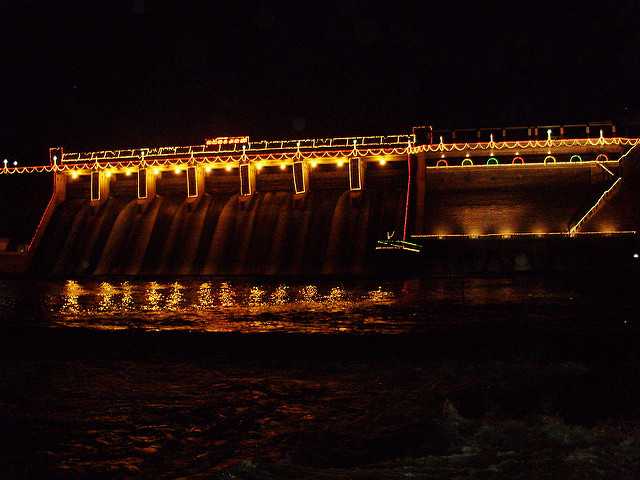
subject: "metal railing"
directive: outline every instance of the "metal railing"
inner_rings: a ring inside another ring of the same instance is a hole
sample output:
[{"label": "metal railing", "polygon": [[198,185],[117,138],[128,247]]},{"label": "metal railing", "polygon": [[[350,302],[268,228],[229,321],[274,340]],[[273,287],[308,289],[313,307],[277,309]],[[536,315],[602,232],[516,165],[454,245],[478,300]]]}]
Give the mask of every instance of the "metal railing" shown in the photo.
[{"label": "metal railing", "polygon": [[284,140],[261,140],[244,144],[197,145],[188,146],[147,147],[85,152],[63,152],[62,157],[63,162],[86,163],[131,160],[178,157],[190,157],[194,156],[242,153],[273,152],[321,150],[350,150],[357,147],[368,148],[388,148],[407,147],[407,145],[415,143],[415,134],[400,134],[399,135],[367,136]]}]

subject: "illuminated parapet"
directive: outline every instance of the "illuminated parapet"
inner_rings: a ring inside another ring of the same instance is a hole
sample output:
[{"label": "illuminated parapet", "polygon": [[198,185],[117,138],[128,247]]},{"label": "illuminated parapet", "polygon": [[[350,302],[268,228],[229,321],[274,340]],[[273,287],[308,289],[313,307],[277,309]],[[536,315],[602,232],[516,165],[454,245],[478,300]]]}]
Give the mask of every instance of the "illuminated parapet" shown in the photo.
[{"label": "illuminated parapet", "polygon": [[293,174],[293,182],[294,190],[296,194],[305,194],[308,190],[308,167],[306,162],[301,159],[294,161],[292,170]]},{"label": "illuminated parapet", "polygon": [[256,178],[256,168],[255,164],[251,163],[243,163],[239,165],[240,188],[240,192],[242,196],[249,196],[255,193]]},{"label": "illuminated parapet", "polygon": [[361,191],[364,187],[364,182],[366,165],[366,161],[362,158],[354,157],[349,158],[349,183],[351,191]]},{"label": "illuminated parapet", "polygon": [[110,179],[111,175],[109,171],[101,170],[96,171],[92,170],[91,172],[90,185],[90,194],[92,202],[100,202],[106,200],[109,196]]}]

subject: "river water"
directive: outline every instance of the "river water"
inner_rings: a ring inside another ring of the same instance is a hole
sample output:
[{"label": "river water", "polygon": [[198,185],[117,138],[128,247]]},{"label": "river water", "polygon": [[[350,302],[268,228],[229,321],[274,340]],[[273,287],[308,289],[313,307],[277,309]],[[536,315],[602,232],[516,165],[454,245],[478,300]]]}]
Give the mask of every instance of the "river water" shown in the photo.
[{"label": "river water", "polygon": [[639,341],[636,284],[623,278],[525,277],[344,279],[197,278],[18,280],[0,280],[0,430],[8,441],[0,452],[1,478],[223,478],[228,479],[325,478],[540,478],[548,474],[560,478],[637,478],[640,450],[640,377],[635,344]]},{"label": "river water", "polygon": [[[596,323],[603,328],[636,326],[633,314],[633,283],[621,281],[596,282],[577,278],[552,278],[523,276],[504,278],[421,278],[370,280],[290,279],[274,280],[255,278],[192,278],[139,280],[125,279],[75,279],[52,281],[0,281],[0,319],[4,326],[105,330],[224,332],[258,333],[275,332],[304,333],[395,333],[428,332],[431,328],[474,322],[504,321],[525,314],[529,320],[558,323],[564,320],[582,322],[583,327]],[[609,315],[600,318],[589,314],[594,307],[605,307]]]}]

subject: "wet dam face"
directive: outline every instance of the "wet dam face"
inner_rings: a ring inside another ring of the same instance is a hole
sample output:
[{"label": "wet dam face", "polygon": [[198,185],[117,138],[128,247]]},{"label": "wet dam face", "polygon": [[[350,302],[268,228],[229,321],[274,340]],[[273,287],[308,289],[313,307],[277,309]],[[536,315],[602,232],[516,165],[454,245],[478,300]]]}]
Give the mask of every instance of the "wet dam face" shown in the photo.
[{"label": "wet dam face", "polygon": [[85,175],[67,182],[65,202],[58,206],[45,232],[34,264],[41,273],[56,276],[83,275],[248,275],[291,274],[300,275],[362,273],[367,272],[376,241],[390,231],[402,232],[407,180],[406,163],[399,162],[383,168],[377,164],[368,166],[365,189],[356,193],[349,190],[348,168],[320,164],[309,174],[309,191],[304,194],[294,194],[290,166],[284,172],[278,167],[265,167],[256,177],[256,193],[246,197],[239,194],[238,170],[226,171],[218,169],[205,175],[205,193],[196,199],[187,198],[185,173],[162,172],[156,181],[156,196],[148,200],[137,200],[137,176],[118,173],[110,178],[110,195],[97,204],[90,202],[90,177]]}]

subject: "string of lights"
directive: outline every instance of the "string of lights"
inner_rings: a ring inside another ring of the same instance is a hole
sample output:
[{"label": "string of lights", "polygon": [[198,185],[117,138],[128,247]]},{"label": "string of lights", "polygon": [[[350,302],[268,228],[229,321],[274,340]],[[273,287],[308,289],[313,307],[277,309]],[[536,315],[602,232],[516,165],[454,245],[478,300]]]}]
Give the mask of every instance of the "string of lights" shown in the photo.
[{"label": "string of lights", "polygon": [[[347,157],[386,157],[385,163],[391,156],[403,161],[406,154],[434,153],[453,152],[468,152],[489,150],[489,157],[494,158],[495,151],[516,150],[516,158],[521,162],[520,150],[547,148],[547,154],[551,157],[551,149],[556,148],[618,146],[631,146],[630,150],[640,143],[640,138],[629,138],[623,137],[601,138],[512,141],[446,144],[442,143],[416,146],[410,142],[404,147],[380,148],[359,148],[356,143],[349,149],[314,150],[308,151],[298,146],[294,151],[282,152],[247,153],[245,148],[238,154],[179,155],[168,158],[158,158],[142,156],[117,161],[109,160],[105,161],[77,162],[69,159],[80,158],[74,153],[64,153],[62,157],[67,159],[66,163],[55,163],[51,165],[25,166],[9,166],[5,163],[4,168],[0,168],[0,174],[10,174],[46,173],[72,171],[80,172],[105,170],[122,171],[143,168],[171,169],[202,165],[233,167],[243,163],[291,163],[295,160],[301,159],[311,162],[315,167],[319,161],[335,161],[344,163]],[[608,161],[606,154],[600,153],[601,159]],[[626,152],[621,158],[625,157],[630,152]],[[439,168],[447,168],[446,164]]]},{"label": "string of lights", "polygon": [[640,138],[626,138],[622,137],[604,138],[602,136],[596,139],[591,138],[581,139],[567,139],[514,141],[463,143],[451,143],[447,144],[442,142],[435,144],[421,145],[413,147],[413,153],[430,152],[442,152],[463,151],[517,149],[540,148],[577,147],[583,147],[612,146],[616,145],[623,146],[635,146],[640,142]]}]

